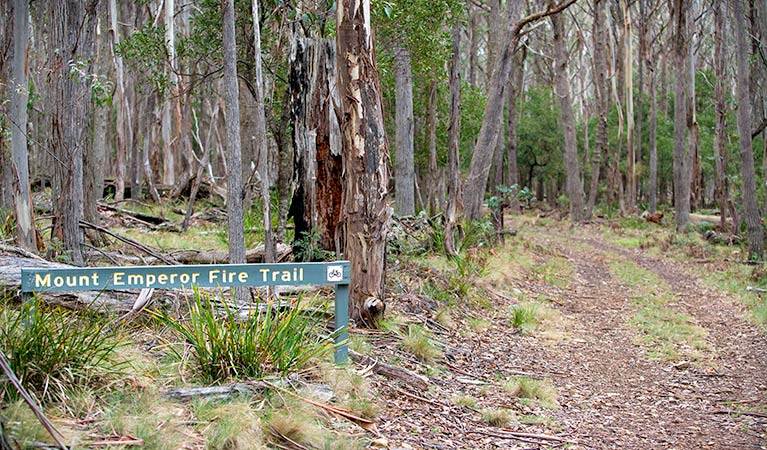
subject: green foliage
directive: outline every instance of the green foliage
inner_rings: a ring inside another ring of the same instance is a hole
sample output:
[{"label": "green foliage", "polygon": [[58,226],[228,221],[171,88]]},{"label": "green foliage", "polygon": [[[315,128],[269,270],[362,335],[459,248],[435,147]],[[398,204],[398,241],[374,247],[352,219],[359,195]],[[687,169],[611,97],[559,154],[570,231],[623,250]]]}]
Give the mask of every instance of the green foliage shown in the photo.
[{"label": "green foliage", "polygon": [[511,309],[511,313],[509,321],[511,326],[516,329],[526,330],[537,327],[540,323],[538,318],[539,312],[539,307],[535,304],[529,303],[513,306]]},{"label": "green foliage", "polygon": [[548,407],[555,407],[557,396],[556,390],[552,383],[548,380],[540,380],[528,377],[520,376],[512,379],[503,387],[515,397],[526,399],[536,400],[542,405]]},{"label": "green foliage", "polygon": [[313,229],[302,234],[299,238],[295,240],[293,245],[295,258],[298,261],[321,261],[330,259],[334,256],[334,252],[327,251],[322,249],[319,244],[320,238],[319,230]]},{"label": "green foliage", "polygon": [[558,101],[556,103],[551,86],[533,85],[527,91],[525,96],[519,100],[522,104],[517,129],[517,136],[518,142],[517,157],[520,174],[531,174],[536,177],[541,176],[547,179],[564,177],[564,166],[562,148],[563,138]]},{"label": "green foliage", "polygon": [[145,78],[155,91],[162,92],[166,91],[169,85],[169,80],[166,74],[166,65],[168,54],[165,44],[165,29],[163,25],[155,26],[150,20],[143,27],[127,36],[124,40],[115,46],[115,52],[133,66],[137,74]]},{"label": "green foliage", "polygon": [[224,304],[219,306],[209,295],[196,290],[194,294],[194,301],[190,306],[189,320],[179,320],[163,312],[154,312],[154,316],[161,322],[177,332],[192,348],[195,362],[201,378],[212,383],[233,378],[260,377],[269,372],[274,371],[283,374],[297,370],[306,365],[310,359],[323,355],[333,348],[332,340],[315,335],[321,319],[302,308],[301,299],[286,312],[274,307],[270,302],[265,309],[259,308],[257,313],[249,312],[246,318],[240,319],[237,309]]},{"label": "green foliage", "polygon": [[432,334],[429,330],[422,326],[418,325],[410,325],[406,333],[402,338],[402,348],[411,353],[421,361],[430,362],[442,356],[442,353],[439,349],[433,342]]},{"label": "green foliage", "polygon": [[[67,393],[78,387],[85,386],[95,387],[104,386],[124,369],[127,363],[118,360],[118,349],[124,344],[118,335],[105,325],[109,322],[104,317],[80,313],[76,314],[59,308],[50,308],[36,297],[17,308],[4,304],[0,313],[0,347],[7,356],[13,370],[25,386],[44,400],[66,399]],[[16,391],[3,379],[4,394],[13,397]]]}]

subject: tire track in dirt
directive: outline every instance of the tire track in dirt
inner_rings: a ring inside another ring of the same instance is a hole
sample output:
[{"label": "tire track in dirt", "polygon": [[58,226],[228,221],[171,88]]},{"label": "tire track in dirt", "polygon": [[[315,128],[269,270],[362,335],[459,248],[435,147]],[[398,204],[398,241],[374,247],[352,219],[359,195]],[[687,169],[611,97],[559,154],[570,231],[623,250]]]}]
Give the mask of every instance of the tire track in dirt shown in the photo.
[{"label": "tire track in dirt", "polygon": [[[544,244],[559,249],[575,268],[575,279],[561,298],[560,309],[571,321],[567,331],[569,337],[549,353],[573,376],[557,380],[561,398],[562,409],[552,414],[567,432],[576,437],[584,448],[669,448],[682,449],[691,448],[752,449],[765,448],[765,420],[746,417],[736,418],[710,413],[724,406],[726,400],[760,400],[765,391],[764,337],[742,319],[739,308],[720,294],[701,287],[697,281],[682,272],[670,261],[636,254],[600,241],[550,234],[557,239]],[[648,359],[636,341],[637,335],[626,323],[635,310],[624,287],[610,276],[606,253],[620,255],[661,276],[677,299],[673,306],[690,314],[707,330],[716,355],[717,366],[714,372],[694,367],[676,369],[673,364]],[[562,245],[561,239],[578,241],[590,247]]]}]

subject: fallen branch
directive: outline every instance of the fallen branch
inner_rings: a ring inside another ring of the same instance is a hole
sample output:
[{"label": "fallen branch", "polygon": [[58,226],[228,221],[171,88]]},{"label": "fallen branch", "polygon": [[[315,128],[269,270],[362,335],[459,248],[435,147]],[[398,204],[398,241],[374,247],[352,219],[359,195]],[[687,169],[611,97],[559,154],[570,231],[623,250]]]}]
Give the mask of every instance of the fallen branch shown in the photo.
[{"label": "fallen branch", "polygon": [[170,259],[144,245],[136,241],[113,232],[107,229],[83,220],[79,221],[81,227],[93,229],[102,232],[136,248],[161,261],[169,265],[175,265],[179,263],[172,259]]},{"label": "fallen branch", "polygon": [[51,436],[62,450],[68,450],[68,447],[63,442],[63,436],[47,418],[28,392],[23,386],[13,371],[4,353],[0,349],[0,366],[10,382],[16,389],[31,409],[46,430]]},{"label": "fallen branch", "polygon": [[[107,311],[122,313],[132,310],[137,294],[125,291],[81,291],[79,292],[39,292],[35,294],[49,305],[60,306],[75,310],[87,310],[100,313]],[[17,296],[21,285],[21,268],[64,269],[68,269],[74,267],[69,265],[47,261],[37,258],[30,258],[4,255],[0,254],[0,294]]]},{"label": "fallen branch", "polygon": [[727,409],[719,409],[717,410],[711,411],[711,414],[720,414],[737,415],[741,415],[757,417],[762,418],[767,418],[767,413],[752,411],[735,410]]},{"label": "fallen branch", "polygon": [[408,369],[387,364],[353,351],[349,349],[349,356],[359,364],[364,366],[368,366],[371,371],[390,379],[398,379],[415,388],[425,390],[429,388],[429,379]]},{"label": "fallen branch", "polygon": [[746,291],[748,291],[760,293],[766,293],[767,291],[767,289],[750,286],[747,286]]},{"label": "fallen branch", "polygon": [[309,404],[320,408],[324,410],[345,418],[358,425],[365,430],[372,433],[378,437],[380,434],[374,422],[352,414],[351,411],[309,399],[301,396],[291,391],[275,385],[267,381],[260,382],[273,389],[285,393]]},{"label": "fallen branch", "polygon": [[[183,264],[212,264],[225,263],[229,261],[229,257],[228,252],[212,250],[180,250],[172,253],[174,259]],[[257,263],[263,261],[264,251],[264,245],[259,243],[255,248],[251,249],[246,252],[246,261],[249,263]],[[283,261],[292,251],[291,247],[285,244],[277,243],[275,247],[275,262]]]},{"label": "fallen branch", "polygon": [[219,399],[225,399],[237,396],[243,394],[250,395],[266,389],[266,385],[254,382],[249,384],[239,383],[230,385],[220,386],[192,387],[184,387],[171,389],[165,392],[165,396],[170,399],[185,402],[198,398]]},{"label": "fallen branch", "polygon": [[41,261],[46,261],[42,257],[29,251],[19,247],[0,244],[0,252],[11,253],[15,254],[22,257],[40,260]]},{"label": "fallen branch", "polygon": [[168,221],[165,218],[142,213],[129,210],[121,208],[105,203],[98,203],[99,207],[135,218],[147,224],[152,225],[160,225]]}]

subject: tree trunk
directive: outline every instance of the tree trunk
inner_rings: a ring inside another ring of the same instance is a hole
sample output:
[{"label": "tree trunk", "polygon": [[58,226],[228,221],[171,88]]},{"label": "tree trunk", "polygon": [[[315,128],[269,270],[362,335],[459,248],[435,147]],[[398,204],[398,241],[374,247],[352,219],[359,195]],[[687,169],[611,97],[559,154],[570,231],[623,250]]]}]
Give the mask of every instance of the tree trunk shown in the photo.
[{"label": "tree trunk", "polygon": [[[225,0],[223,4],[223,52],[224,74],[225,118],[226,125],[228,170],[227,177],[227,206],[229,259],[231,264],[246,263],[245,249],[244,228],[242,166],[242,160],[240,134],[239,89],[236,62],[236,45],[234,23],[234,0]],[[242,288],[235,288],[236,301],[241,304],[246,301],[246,290]]]},{"label": "tree trunk", "polygon": [[[517,102],[518,96],[524,92],[523,81],[524,83],[525,61],[528,52],[525,46],[520,51],[518,64],[513,67],[512,74],[508,90],[507,109],[508,116],[507,131],[507,170],[508,186],[518,185],[515,194],[519,192],[520,188],[520,184],[517,157],[517,133],[516,129],[517,113]],[[510,207],[512,213],[519,214],[521,211],[519,200],[516,195],[512,195]]]},{"label": "tree trunk", "polygon": [[[745,33],[736,32],[736,47],[737,69],[736,91],[738,100],[737,105],[737,124],[740,143],[741,163],[741,174],[743,181],[743,195],[749,252],[749,258],[762,260],[763,254],[763,232],[760,222],[760,216],[756,198],[756,187],[751,132],[751,105],[749,91],[749,56]],[[745,0],[731,0],[731,4],[735,30],[745,30],[744,5]]]},{"label": "tree trunk", "polygon": [[294,148],[293,143],[289,135],[290,117],[291,112],[290,91],[290,85],[285,91],[280,116],[279,130],[275,137],[276,143],[278,150],[278,176],[277,180],[278,202],[278,224],[275,233],[275,243],[286,243],[286,232],[289,209],[292,193],[291,183],[293,178]]},{"label": "tree trunk", "polygon": [[[162,179],[162,185],[171,186],[176,183],[176,158],[173,132],[172,119],[172,99],[170,94],[166,94],[162,107],[163,166]],[[165,39],[167,47],[168,56],[168,60],[173,64],[175,57],[174,0],[164,0],[165,29]],[[170,69],[169,78],[171,84],[175,79],[175,73]]]},{"label": "tree trunk", "polygon": [[550,17],[554,33],[554,38],[556,93],[560,100],[562,125],[564,136],[564,146],[566,173],[566,190],[569,198],[570,216],[573,223],[579,223],[583,221],[584,215],[584,208],[583,193],[581,185],[575,124],[571,101],[567,63],[568,58],[565,40],[563,18],[561,14],[555,14]]},{"label": "tree trunk", "polygon": [[477,78],[476,73],[478,64],[477,59],[479,46],[478,15],[476,8],[472,6],[473,0],[467,0],[468,29],[469,39],[468,72],[468,78],[469,84],[476,87],[477,85]]},{"label": "tree trunk", "polygon": [[461,191],[460,164],[460,157],[459,153],[461,120],[460,66],[460,44],[461,28],[460,21],[455,22],[452,33],[452,55],[449,79],[450,91],[450,113],[448,131],[449,138],[447,172],[447,202],[444,237],[445,250],[448,255],[456,255],[458,251],[456,237],[457,214],[460,209]]},{"label": "tree trunk", "polygon": [[[102,92],[94,91],[91,101],[93,110],[92,119],[93,130],[89,145],[85,146],[84,165],[84,220],[100,226],[100,217],[98,212],[97,203],[103,197],[104,183],[104,173],[106,165],[107,143],[107,130],[109,119],[110,105]],[[109,44],[107,36],[102,31],[97,35],[96,54],[94,68],[94,73],[99,76],[104,76],[109,73]],[[86,234],[91,242],[98,246],[105,243],[98,232],[94,230],[85,230]],[[98,15],[103,17],[107,15],[106,3],[98,5]]]},{"label": "tree trunk", "polygon": [[384,275],[386,242],[389,214],[387,200],[389,177],[389,150],[384,127],[381,92],[374,52],[373,36],[370,21],[370,0],[342,0],[337,3],[336,38],[340,111],[344,168],[343,180],[344,214],[344,252],[351,265],[350,308],[351,317],[361,324],[371,325],[384,314]]},{"label": "tree trunk", "polygon": [[83,216],[83,145],[87,137],[87,128],[82,125],[87,123],[90,100],[90,88],[87,63],[92,57],[96,16],[96,0],[85,2],[75,0],[47,3],[50,22],[49,34],[51,46],[60,50],[50,53],[48,67],[52,70],[48,87],[51,126],[49,147],[54,157],[53,190],[58,194],[53,205],[53,225],[52,236],[60,240],[63,250],[75,265],[83,265],[83,257],[81,249],[82,237],[80,222]]},{"label": "tree trunk", "polygon": [[695,74],[696,57],[695,53],[697,32],[696,34],[695,18],[697,17],[697,0],[692,0],[692,7],[687,11],[689,28],[688,65],[687,70],[689,71],[688,80],[687,121],[689,150],[691,161],[690,183],[691,197],[691,211],[700,209],[703,204],[702,198],[703,194],[702,190],[703,186],[702,174],[701,157],[699,147],[699,129],[697,119],[697,113],[695,85],[696,85]]},{"label": "tree trunk", "polygon": [[[637,58],[637,74],[638,78],[637,99],[637,116],[635,124],[636,130],[636,136],[635,141],[636,145],[635,156],[637,164],[643,165],[643,150],[644,142],[643,133],[644,111],[645,79],[645,65],[647,50],[647,30],[646,7],[646,0],[639,0],[638,31],[638,41],[639,46]],[[637,198],[640,199],[644,197],[644,193],[641,180],[637,180],[638,186]]]},{"label": "tree trunk", "polygon": [[29,18],[29,0],[15,0],[13,6],[13,59],[12,74],[10,83],[11,123],[12,165],[12,177],[13,195],[16,217],[16,240],[19,246],[31,252],[37,252],[35,236],[34,217],[34,210],[32,206],[28,160],[27,131],[28,116],[27,111],[28,93],[28,66]]},{"label": "tree trunk", "polygon": [[688,67],[687,58],[688,54],[687,47],[688,34],[687,29],[687,9],[690,3],[686,0],[673,0],[672,7],[673,43],[674,65],[679,68],[675,78],[674,126],[674,149],[673,156],[675,221],[677,231],[684,231],[689,224],[690,202],[690,177],[689,158],[686,146],[687,116],[686,94],[688,83],[687,78],[689,71],[682,68]]},{"label": "tree trunk", "polygon": [[594,0],[594,16],[592,36],[594,47],[594,77],[597,114],[597,126],[592,166],[592,172],[587,206],[585,216],[588,220],[592,216],[598,193],[600,170],[603,156],[606,156],[607,148],[607,115],[609,111],[609,102],[607,72],[607,45],[605,22],[605,7],[602,0]]},{"label": "tree trunk", "polygon": [[626,158],[627,163],[626,176],[627,181],[626,198],[626,210],[630,213],[634,213],[636,208],[637,190],[637,186],[635,136],[633,84],[633,68],[632,47],[633,49],[632,22],[631,13],[626,0],[620,0],[621,8],[624,21],[623,41],[623,48],[624,100],[626,108],[626,147],[627,151]]},{"label": "tree trunk", "polygon": [[650,105],[649,142],[650,146],[649,169],[648,191],[649,203],[648,210],[650,214],[655,214],[657,209],[657,200],[658,182],[657,175],[658,171],[657,144],[657,100],[656,95],[657,89],[656,76],[653,68],[648,58],[648,71],[650,87]]},{"label": "tree trunk", "polygon": [[504,90],[508,82],[513,62],[513,49],[516,35],[515,26],[517,22],[521,7],[521,2],[512,1],[508,3],[507,13],[502,42],[503,51],[492,69],[492,76],[480,132],[473,150],[469,173],[464,184],[463,203],[465,213],[467,220],[477,220],[480,216],[480,207],[482,203],[489,174],[492,159],[500,132],[502,122],[504,99]]},{"label": "tree trunk", "polygon": [[[335,65],[336,54],[333,42],[317,37],[303,37],[298,26],[295,31],[291,47],[289,80],[294,154],[297,179],[289,214],[294,218],[295,230],[295,242],[303,240],[323,250],[340,252],[339,229],[341,224],[342,196],[342,184],[343,162],[341,153],[340,130],[334,106],[339,104]],[[309,242],[317,237],[317,242]]]},{"label": "tree trunk", "polygon": [[114,48],[120,44],[121,39],[118,22],[117,0],[109,0],[110,31],[113,44],[111,48],[113,63],[115,67],[116,85],[113,102],[116,107],[116,138],[114,171],[115,169],[115,200],[123,200],[125,187],[126,158],[128,146],[132,144],[133,136],[132,118],[129,112],[128,99],[126,95],[124,68],[122,56],[114,52]]},{"label": "tree trunk", "polygon": [[255,118],[256,140],[256,148],[258,159],[258,171],[260,175],[260,192],[262,201],[265,253],[265,263],[274,262],[274,242],[272,229],[271,212],[270,180],[269,175],[269,153],[267,143],[265,109],[264,82],[263,81],[259,13],[259,0],[252,0],[252,13],[254,36],[255,89],[256,96],[255,101],[256,105]]},{"label": "tree trunk", "polygon": [[429,214],[432,216],[436,215],[437,211],[443,205],[438,205],[437,196],[438,174],[437,151],[437,79],[432,79],[430,83],[428,110],[427,117],[429,160],[428,187],[428,203]]},{"label": "tree trunk", "polygon": [[395,156],[396,167],[395,172],[395,213],[399,216],[415,215],[415,197],[414,146],[413,87],[410,53],[408,49],[403,47],[396,47],[394,54],[394,74],[396,90],[395,95],[396,112],[395,117],[395,144],[396,149]]},{"label": "tree trunk", "polygon": [[726,14],[723,9],[724,0],[715,0],[713,4],[714,12],[714,67],[716,80],[714,93],[716,117],[716,124],[714,140],[715,180],[715,197],[720,209],[720,227],[722,231],[727,231],[727,201],[729,197],[727,178],[727,160],[728,156],[727,145],[727,126],[726,121],[727,113],[725,87],[726,73],[726,44],[725,40]]}]

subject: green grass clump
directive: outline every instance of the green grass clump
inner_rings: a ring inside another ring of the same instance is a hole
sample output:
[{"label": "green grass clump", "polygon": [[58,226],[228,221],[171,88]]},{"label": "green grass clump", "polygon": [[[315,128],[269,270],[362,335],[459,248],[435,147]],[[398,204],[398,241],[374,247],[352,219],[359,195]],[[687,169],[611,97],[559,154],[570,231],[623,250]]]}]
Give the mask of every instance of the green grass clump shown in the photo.
[{"label": "green grass clump", "polygon": [[[25,387],[35,393],[42,400],[66,400],[68,393],[80,387],[88,386],[93,389],[104,386],[123,372],[128,364],[118,359],[118,350],[125,344],[120,336],[106,326],[108,322],[104,317],[85,313],[76,313],[58,308],[51,308],[36,298],[15,308],[5,304],[0,312],[0,347],[6,355],[12,368]],[[16,391],[4,378],[0,382],[6,397],[15,398]]]},{"label": "green grass clump", "polygon": [[476,409],[478,405],[478,401],[475,397],[468,395],[458,395],[454,397],[453,396],[452,401],[454,405]]},{"label": "green grass clump", "polygon": [[371,352],[373,347],[364,336],[356,335],[351,335],[349,341],[349,349],[361,354],[367,354]]},{"label": "green grass clump", "polygon": [[487,409],[481,412],[481,416],[482,420],[491,426],[501,428],[506,426],[512,421],[514,417],[512,413],[504,409],[495,408],[493,409]]},{"label": "green grass clump", "polygon": [[261,377],[268,372],[277,372],[283,374],[300,369],[312,359],[326,353],[332,349],[332,340],[320,337],[316,333],[322,319],[309,313],[302,308],[300,300],[287,311],[277,311],[270,303],[264,311],[260,309],[241,320],[236,309],[225,304],[220,307],[210,296],[195,290],[194,301],[190,306],[190,314],[188,320],[180,320],[161,312],[155,312],[155,318],[177,332],[192,348],[198,374],[205,381],[214,382],[235,378]]},{"label": "green grass clump", "polygon": [[538,326],[540,322],[538,317],[540,310],[539,306],[533,303],[526,303],[511,307],[509,322],[512,327],[516,329],[527,330],[532,329]]},{"label": "green grass clump", "polygon": [[430,362],[440,357],[442,353],[440,349],[433,343],[431,332],[423,326],[417,325],[410,325],[407,332],[402,338],[402,348],[412,354],[421,361]]},{"label": "green grass clump", "polygon": [[504,389],[516,397],[523,399],[535,400],[541,405],[547,407],[552,408],[557,406],[557,394],[556,389],[549,380],[541,380],[522,376],[513,378],[504,385]]}]

